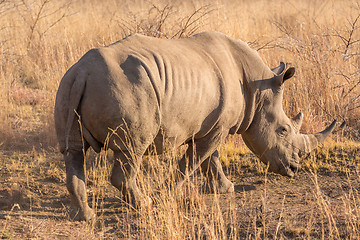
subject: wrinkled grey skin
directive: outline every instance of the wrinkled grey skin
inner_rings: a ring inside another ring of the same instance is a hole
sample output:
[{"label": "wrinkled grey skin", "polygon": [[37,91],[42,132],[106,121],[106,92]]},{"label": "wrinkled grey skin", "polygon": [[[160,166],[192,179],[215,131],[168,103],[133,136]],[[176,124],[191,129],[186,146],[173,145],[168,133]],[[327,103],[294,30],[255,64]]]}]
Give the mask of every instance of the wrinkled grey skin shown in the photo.
[{"label": "wrinkled grey skin", "polygon": [[[241,134],[248,147],[275,172],[292,177],[297,170],[300,156],[314,148],[331,132],[335,123],[322,132],[314,135],[299,134],[302,118],[302,113],[290,120],[282,110],[283,82],[293,76],[295,69],[284,64],[272,70],[265,65],[257,53],[245,43],[216,32],[204,32],[182,40],[167,40],[148,37],[136,34],[106,47],[91,50],[67,71],[61,82],[57,93],[55,107],[55,125],[61,151],[64,155],[66,165],[67,185],[70,195],[74,219],[89,220],[95,215],[88,205],[85,187],[83,146],[86,150],[91,146],[97,153],[105,143],[113,151],[115,159],[110,182],[120,190],[126,200],[137,206],[149,203],[137,186],[136,179],[142,157],[150,146],[155,146],[157,153],[162,153],[164,148],[171,149],[187,143],[188,149],[185,155],[179,162],[179,169],[176,174],[179,188],[186,174],[192,174],[199,166],[219,193],[233,192],[235,186],[226,178],[219,161],[217,148],[228,134]],[[78,122],[80,116],[81,128]]]}]

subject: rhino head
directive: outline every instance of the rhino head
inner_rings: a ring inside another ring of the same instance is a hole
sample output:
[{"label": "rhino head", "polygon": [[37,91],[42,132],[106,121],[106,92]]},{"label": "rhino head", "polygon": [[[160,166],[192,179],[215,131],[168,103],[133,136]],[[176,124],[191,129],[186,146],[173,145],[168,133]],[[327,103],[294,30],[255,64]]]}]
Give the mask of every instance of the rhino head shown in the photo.
[{"label": "rhino head", "polygon": [[308,153],[322,143],[331,132],[335,126],[336,120],[323,131],[315,134],[303,134],[299,133],[304,115],[300,113],[291,119],[287,117],[283,110],[282,105],[284,86],[284,82],[293,76],[295,72],[294,67],[287,67],[282,61],[280,66],[272,70],[274,74],[272,78],[260,81],[257,85],[258,95],[256,102],[256,107],[253,120],[250,126],[242,135],[244,141],[249,148],[253,152],[259,157],[262,162],[269,165],[270,170],[279,174],[291,177],[297,172],[301,156]]}]

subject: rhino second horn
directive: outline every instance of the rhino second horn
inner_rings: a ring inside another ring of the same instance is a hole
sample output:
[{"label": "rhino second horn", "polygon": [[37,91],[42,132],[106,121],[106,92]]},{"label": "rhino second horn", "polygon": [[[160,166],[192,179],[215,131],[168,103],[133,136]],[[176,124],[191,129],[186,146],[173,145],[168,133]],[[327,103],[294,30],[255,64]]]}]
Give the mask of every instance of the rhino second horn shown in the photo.
[{"label": "rhino second horn", "polygon": [[330,134],[333,130],[335,126],[336,122],[336,120],[334,120],[326,129],[318,133],[306,135],[303,135],[304,139],[304,145],[302,150],[306,153],[309,153],[319,145],[323,143],[324,141]]},{"label": "rhino second horn", "polygon": [[319,143],[319,144],[323,143],[326,138],[330,135],[334,128],[337,121],[338,120],[334,120],[331,124],[331,125],[326,128],[326,129],[321,132],[314,134]]},{"label": "rhino second horn", "polygon": [[303,115],[301,111],[300,113],[296,115],[296,116],[292,118],[293,125],[295,129],[296,133],[298,133],[301,127],[303,119]]}]

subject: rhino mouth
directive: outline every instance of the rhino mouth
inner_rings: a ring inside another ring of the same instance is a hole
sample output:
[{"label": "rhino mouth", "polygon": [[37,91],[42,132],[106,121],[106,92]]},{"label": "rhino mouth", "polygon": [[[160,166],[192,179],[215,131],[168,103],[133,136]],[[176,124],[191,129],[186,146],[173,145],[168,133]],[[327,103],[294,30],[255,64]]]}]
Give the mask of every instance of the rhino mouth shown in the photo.
[{"label": "rhino mouth", "polygon": [[298,171],[298,164],[294,163],[292,164],[288,164],[290,165],[286,167],[286,176],[291,177],[293,177]]},{"label": "rhino mouth", "polygon": [[[278,159],[276,166],[275,164],[275,169],[273,169],[273,171],[280,174],[281,175],[289,177],[294,177],[294,175],[298,172],[299,168],[299,159],[295,153],[292,157],[292,159],[286,160],[285,161],[280,159]],[[276,167],[277,164],[277,169]]]},{"label": "rhino mouth", "polygon": [[280,161],[281,164],[276,164],[274,165],[270,164],[270,170],[275,173],[277,173],[284,176],[290,177],[294,177],[294,176],[298,171],[299,167],[299,163],[293,162],[292,162],[285,164]]},{"label": "rhino mouth", "polygon": [[294,177],[294,175],[298,172],[299,168],[299,166],[300,158],[299,153],[294,152],[291,157],[287,159],[285,158],[279,158],[270,162],[270,170],[281,175],[289,177]]},{"label": "rhino mouth", "polygon": [[285,176],[292,177],[298,172],[299,168],[299,160],[301,157],[301,151],[297,152],[295,152],[292,157],[292,158],[287,165],[283,166],[285,167]]}]

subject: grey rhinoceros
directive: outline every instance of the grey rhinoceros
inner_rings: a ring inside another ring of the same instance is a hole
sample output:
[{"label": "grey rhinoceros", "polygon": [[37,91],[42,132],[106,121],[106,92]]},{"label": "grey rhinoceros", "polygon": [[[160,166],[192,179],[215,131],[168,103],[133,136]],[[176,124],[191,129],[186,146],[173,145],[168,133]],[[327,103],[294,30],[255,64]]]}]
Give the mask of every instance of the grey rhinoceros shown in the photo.
[{"label": "grey rhinoceros", "polygon": [[218,148],[228,134],[241,134],[246,144],[272,171],[292,177],[298,168],[300,155],[311,151],[328,136],[334,127],[335,121],[322,132],[308,135],[298,133],[304,116],[300,113],[291,120],[286,116],[282,107],[283,83],[294,75],[295,69],[283,63],[272,70],[264,64],[256,51],[251,49],[246,43],[217,32],[204,32],[187,38],[174,40],[158,39],[137,34],[125,38],[111,45],[91,50],[69,69],[62,79],[57,93],[55,107],[55,125],[61,151],[64,155],[66,166],[66,181],[76,219],[89,220],[95,214],[88,205],[84,175],[84,153],[90,146],[98,153],[106,140],[108,147],[114,151],[114,164],[111,176],[111,183],[120,190],[126,199],[136,205],[142,204],[144,197],[137,185],[137,175],[142,157],[152,145],[160,155],[164,148],[170,149],[185,144],[189,145],[183,158],[179,160],[177,178],[179,187],[183,183],[185,174],[190,174],[200,167],[209,181],[214,183],[219,193],[234,192],[234,186],[226,177],[219,162]]}]

